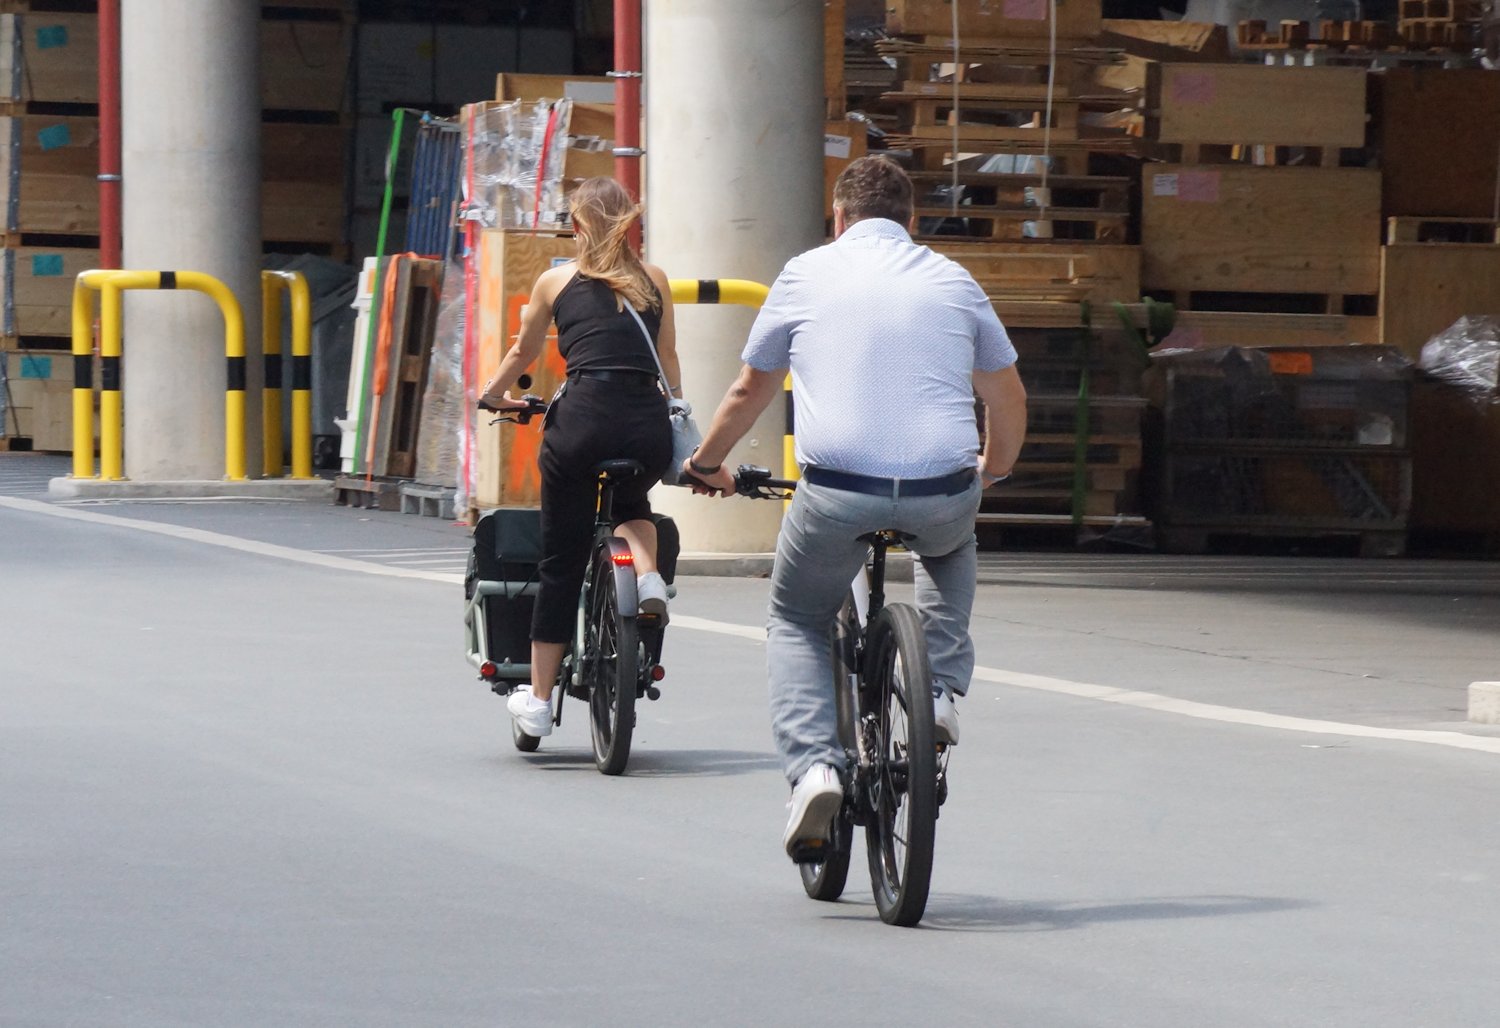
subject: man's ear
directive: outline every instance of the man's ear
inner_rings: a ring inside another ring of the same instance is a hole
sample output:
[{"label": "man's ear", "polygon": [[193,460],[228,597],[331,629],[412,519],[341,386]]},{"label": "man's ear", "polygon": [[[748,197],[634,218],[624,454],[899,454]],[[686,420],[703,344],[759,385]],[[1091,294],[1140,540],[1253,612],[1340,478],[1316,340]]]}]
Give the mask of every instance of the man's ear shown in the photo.
[{"label": "man's ear", "polygon": [[835,239],[841,236],[847,227],[843,208],[838,205],[833,205],[833,235]]}]

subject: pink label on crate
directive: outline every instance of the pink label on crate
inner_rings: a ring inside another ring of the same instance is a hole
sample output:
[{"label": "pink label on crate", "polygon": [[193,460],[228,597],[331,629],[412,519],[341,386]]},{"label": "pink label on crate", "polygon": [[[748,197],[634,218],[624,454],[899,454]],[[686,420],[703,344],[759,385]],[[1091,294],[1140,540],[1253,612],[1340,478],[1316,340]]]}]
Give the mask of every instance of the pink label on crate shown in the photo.
[{"label": "pink label on crate", "polygon": [[1171,100],[1184,104],[1207,104],[1214,101],[1216,94],[1216,79],[1212,73],[1200,71],[1186,71],[1178,70],[1173,73],[1169,93]]},{"label": "pink label on crate", "polygon": [[1003,14],[1005,18],[1017,20],[1045,21],[1048,17],[1049,0],[1003,0]]},{"label": "pink label on crate", "polygon": [[1216,171],[1190,170],[1185,169],[1178,172],[1178,198],[1184,202],[1218,202],[1220,195],[1220,173]]}]

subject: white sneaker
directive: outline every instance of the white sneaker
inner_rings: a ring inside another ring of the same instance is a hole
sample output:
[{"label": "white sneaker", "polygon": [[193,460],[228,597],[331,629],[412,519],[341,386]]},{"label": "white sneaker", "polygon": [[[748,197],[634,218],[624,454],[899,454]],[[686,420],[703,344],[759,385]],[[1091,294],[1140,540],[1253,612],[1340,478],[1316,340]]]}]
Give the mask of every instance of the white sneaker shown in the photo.
[{"label": "white sneaker", "polygon": [[793,860],[817,862],[831,839],[831,822],[842,806],[844,791],[836,769],[827,764],[815,764],[806,772],[793,789],[789,805],[790,815],[783,841],[784,847]]},{"label": "white sneaker", "polygon": [[537,698],[530,685],[512,691],[507,700],[507,708],[520,730],[528,735],[540,738],[550,734],[553,726],[551,702]]},{"label": "white sneaker", "polygon": [[959,740],[959,724],[954,699],[946,689],[941,687],[934,687],[934,734],[937,744],[956,745]]},{"label": "white sneaker", "polygon": [[668,620],[668,588],[660,573],[654,571],[639,575],[637,582],[640,614],[659,617],[664,625]]}]

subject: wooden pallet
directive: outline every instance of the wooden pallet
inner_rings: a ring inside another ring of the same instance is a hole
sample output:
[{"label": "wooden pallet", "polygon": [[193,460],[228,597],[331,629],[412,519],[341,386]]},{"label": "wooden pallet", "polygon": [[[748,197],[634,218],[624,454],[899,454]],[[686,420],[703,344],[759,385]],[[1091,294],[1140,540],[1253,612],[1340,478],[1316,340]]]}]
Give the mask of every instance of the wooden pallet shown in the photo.
[{"label": "wooden pallet", "polygon": [[362,477],[341,475],[334,479],[333,502],[338,505],[386,511],[399,511],[401,507],[401,481],[389,478],[375,478],[368,480]]},{"label": "wooden pallet", "polygon": [[1049,176],[1044,187],[1041,176],[970,173],[959,173],[960,203],[944,202],[944,191],[951,195],[954,176],[938,171],[925,171],[913,175],[917,191],[915,213],[921,219],[949,219],[940,223],[921,222],[916,238],[926,241],[954,235],[1015,241],[1038,237],[1101,242],[1123,242],[1129,223],[1129,181],[1121,177]]}]

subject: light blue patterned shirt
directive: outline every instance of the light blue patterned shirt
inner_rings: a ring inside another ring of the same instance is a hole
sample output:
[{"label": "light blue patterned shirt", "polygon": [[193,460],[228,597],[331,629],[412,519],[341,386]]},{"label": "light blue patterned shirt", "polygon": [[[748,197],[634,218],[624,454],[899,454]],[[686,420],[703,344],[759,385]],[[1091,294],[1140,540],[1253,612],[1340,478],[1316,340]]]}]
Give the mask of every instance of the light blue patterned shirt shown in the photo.
[{"label": "light blue patterned shirt", "polygon": [[937,476],[975,465],[980,446],[971,376],[975,370],[995,371],[1016,363],[1016,352],[984,292],[962,266],[913,241],[903,227],[887,219],[865,219],[849,227],[837,240],[791,259],[777,278],[754,324],[741,359],[764,373],[790,369],[793,387],[796,462],[874,476],[912,478]]}]

